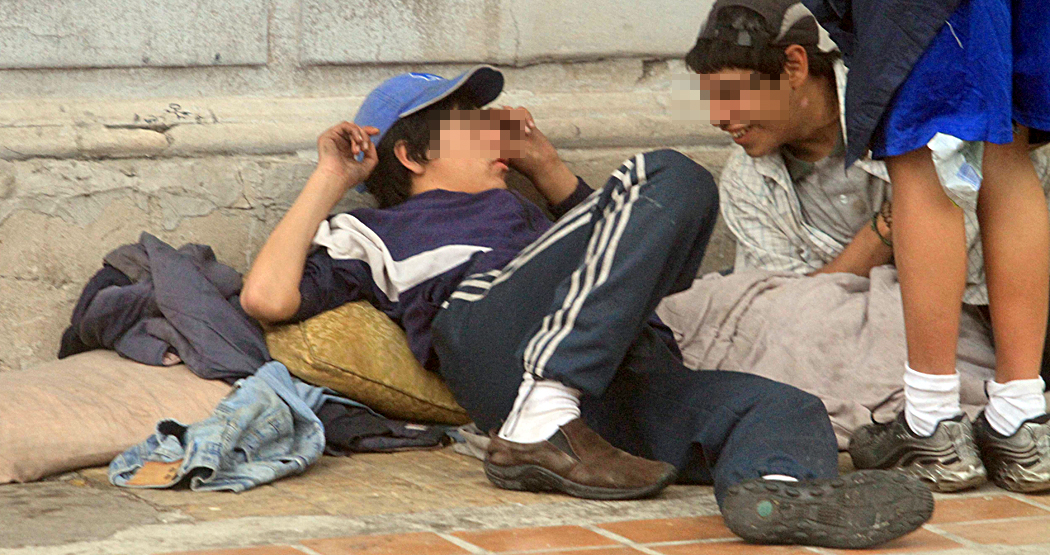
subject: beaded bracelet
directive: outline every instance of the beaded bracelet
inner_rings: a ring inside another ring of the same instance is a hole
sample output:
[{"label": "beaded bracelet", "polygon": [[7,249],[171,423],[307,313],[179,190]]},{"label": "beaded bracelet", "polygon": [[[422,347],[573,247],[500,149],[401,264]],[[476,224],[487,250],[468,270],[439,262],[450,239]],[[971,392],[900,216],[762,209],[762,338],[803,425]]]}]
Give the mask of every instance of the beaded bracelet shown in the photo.
[{"label": "beaded bracelet", "polygon": [[877,221],[878,217],[882,214],[878,211],[873,214],[871,221],[871,228],[876,234],[884,245],[888,247],[892,247],[892,242],[886,238],[882,235],[878,228]]}]

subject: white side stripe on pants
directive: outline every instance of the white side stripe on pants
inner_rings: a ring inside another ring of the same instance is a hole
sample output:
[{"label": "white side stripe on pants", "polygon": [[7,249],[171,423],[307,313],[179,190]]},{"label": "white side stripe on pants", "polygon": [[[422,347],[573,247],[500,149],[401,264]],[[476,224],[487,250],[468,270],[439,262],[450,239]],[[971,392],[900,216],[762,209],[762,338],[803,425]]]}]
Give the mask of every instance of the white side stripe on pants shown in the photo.
[{"label": "white side stripe on pants", "polygon": [[[637,183],[633,183],[630,177],[630,168],[624,173],[617,172],[625,188],[616,197],[615,207],[610,215],[607,210],[602,223],[609,223],[601,233],[602,237],[596,250],[588,256],[584,266],[574,271],[572,286],[561,308],[556,313],[545,318],[544,325],[553,324],[546,330],[542,330],[529,342],[523,362],[526,370],[542,377],[546,365],[564,339],[572,330],[578,315],[589,294],[607,280],[614,260],[616,250],[629,221],[632,209],[640,194],[640,186],[646,182],[644,167],[644,155],[635,156]],[[574,291],[581,273],[585,273],[584,285],[578,291]],[[600,265],[601,269],[596,279],[595,272]],[[624,196],[628,197],[625,203]]]},{"label": "white side stripe on pants", "polygon": [[[593,287],[596,270],[596,264],[610,241],[618,212],[624,201],[624,192],[618,191],[613,194],[612,203],[604,210],[603,218],[596,225],[587,249],[583,265],[571,274],[569,288],[561,308],[545,317],[541,329],[530,341],[525,351],[523,360],[526,370],[541,375],[541,371],[535,367],[534,361],[538,352],[564,328],[566,319],[573,317],[571,310],[575,299],[583,292],[589,291]],[[581,275],[584,281],[581,286]]]}]

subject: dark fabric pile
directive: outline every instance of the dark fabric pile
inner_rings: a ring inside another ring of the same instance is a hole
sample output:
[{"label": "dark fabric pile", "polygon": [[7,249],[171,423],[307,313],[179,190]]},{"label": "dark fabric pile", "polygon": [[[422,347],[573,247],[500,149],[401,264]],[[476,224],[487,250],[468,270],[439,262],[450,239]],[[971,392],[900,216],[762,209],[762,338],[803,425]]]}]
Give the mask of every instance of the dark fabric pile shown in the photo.
[{"label": "dark fabric pile", "polygon": [[[62,338],[58,359],[94,349],[111,349],[128,358],[147,365],[160,366],[181,361],[200,378],[232,382],[250,376],[271,359],[260,324],[244,312],[238,300],[243,278],[236,270],[217,261],[212,247],[189,243],[177,249],[144,231],[138,243],[123,245],[105,256],[103,266],[85,286]],[[324,426],[328,452],[335,454],[369,451],[386,451],[443,445],[447,439],[444,426],[425,426],[387,419],[363,407],[331,401],[324,403],[317,414]]]},{"label": "dark fabric pile", "polygon": [[239,273],[216,260],[213,250],[206,245],[188,244],[177,250],[149,233],[142,233],[139,243],[124,245],[106,255],[103,268],[89,281],[73,313],[70,326],[63,335],[59,358],[97,348],[113,349],[128,358],[149,365],[163,365],[165,354],[174,353],[197,375],[206,379],[220,379],[230,382],[251,375],[270,358],[260,326],[241,309],[239,299],[242,280]]}]

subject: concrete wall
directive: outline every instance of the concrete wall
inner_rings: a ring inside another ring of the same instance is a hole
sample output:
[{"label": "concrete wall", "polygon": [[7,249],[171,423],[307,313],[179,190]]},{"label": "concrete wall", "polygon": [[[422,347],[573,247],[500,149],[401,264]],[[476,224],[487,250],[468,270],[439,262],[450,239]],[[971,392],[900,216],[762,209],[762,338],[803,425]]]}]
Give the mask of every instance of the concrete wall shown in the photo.
[{"label": "concrete wall", "polygon": [[[148,230],[177,246],[188,241],[211,244],[222,260],[243,271],[310,173],[316,134],[339,120],[351,118],[364,95],[384,78],[408,70],[424,70],[450,76],[478,62],[497,64],[507,75],[507,92],[496,102],[528,106],[572,168],[596,185],[625,158],[640,149],[668,146],[681,149],[717,173],[727,154],[728,142],[703,124],[673,120],[669,111],[671,74],[685,71],[679,59],[692,43],[711,2],[687,3],[653,0],[642,9],[627,0],[602,0],[584,3],[555,0],[225,0],[155,1],[141,0],[0,1],[0,258],[0,371],[23,368],[54,357],[59,338],[84,283],[100,267],[103,254]],[[728,266],[733,253],[724,229],[719,231],[704,269]],[[351,196],[343,207],[368,201]]]}]

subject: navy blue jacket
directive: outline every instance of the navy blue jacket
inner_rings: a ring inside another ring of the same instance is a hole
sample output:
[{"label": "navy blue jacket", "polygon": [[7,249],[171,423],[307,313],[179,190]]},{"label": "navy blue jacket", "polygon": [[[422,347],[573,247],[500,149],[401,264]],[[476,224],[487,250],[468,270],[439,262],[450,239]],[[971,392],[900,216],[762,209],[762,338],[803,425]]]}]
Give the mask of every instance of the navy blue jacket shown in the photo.
[{"label": "navy blue jacket", "polygon": [[846,112],[847,140],[846,167],[850,166],[868,150],[872,135],[897,89],[905,80],[916,62],[940,30],[959,4],[961,0],[802,0],[840,48],[845,62],[850,69],[846,93]]},{"label": "navy blue jacket", "polygon": [[[475,194],[442,190],[433,190],[416,195],[399,205],[384,209],[363,208],[332,216],[315,238],[315,244],[325,244],[307,258],[300,289],[301,303],[298,312],[290,321],[300,321],[351,301],[366,300],[405,329],[411,351],[426,368],[437,371],[438,362],[432,348],[430,326],[442,304],[467,276],[501,269],[553,225],[540,208],[514,191],[495,189]],[[559,205],[550,207],[554,216],[560,216],[587,197],[593,191],[580,179],[575,193]]]}]

